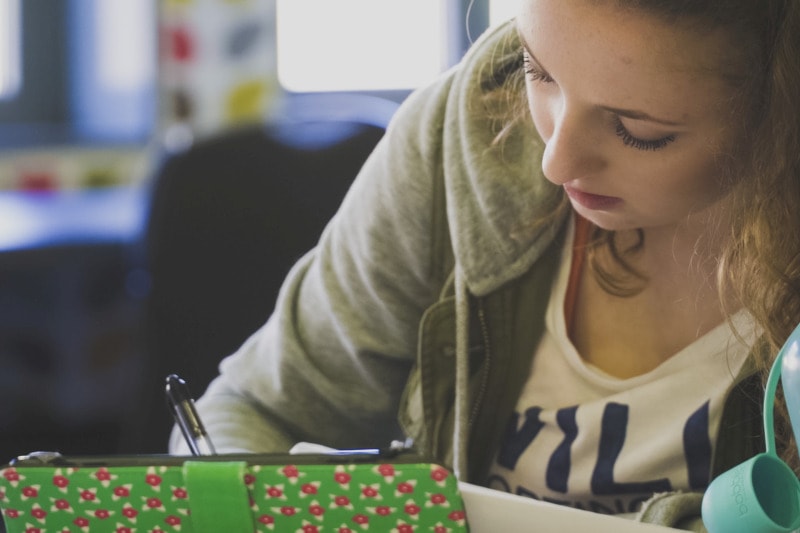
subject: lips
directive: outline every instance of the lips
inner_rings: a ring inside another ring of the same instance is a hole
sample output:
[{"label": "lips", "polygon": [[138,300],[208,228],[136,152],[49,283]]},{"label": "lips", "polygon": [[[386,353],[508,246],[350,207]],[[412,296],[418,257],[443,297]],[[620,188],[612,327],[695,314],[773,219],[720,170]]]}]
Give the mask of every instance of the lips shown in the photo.
[{"label": "lips", "polygon": [[614,208],[622,202],[622,199],[618,197],[599,195],[585,192],[570,186],[564,185],[565,190],[570,199],[585,208],[592,210],[608,210]]}]

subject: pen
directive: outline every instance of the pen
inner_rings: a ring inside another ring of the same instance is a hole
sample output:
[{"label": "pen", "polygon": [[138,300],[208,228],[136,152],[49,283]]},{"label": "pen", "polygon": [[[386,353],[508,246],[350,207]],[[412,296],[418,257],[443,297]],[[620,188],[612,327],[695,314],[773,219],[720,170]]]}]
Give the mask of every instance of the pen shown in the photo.
[{"label": "pen", "polygon": [[212,455],[216,454],[214,447],[208,436],[196,410],[186,382],[174,373],[166,377],[166,396],[171,412],[183,435],[193,455]]}]

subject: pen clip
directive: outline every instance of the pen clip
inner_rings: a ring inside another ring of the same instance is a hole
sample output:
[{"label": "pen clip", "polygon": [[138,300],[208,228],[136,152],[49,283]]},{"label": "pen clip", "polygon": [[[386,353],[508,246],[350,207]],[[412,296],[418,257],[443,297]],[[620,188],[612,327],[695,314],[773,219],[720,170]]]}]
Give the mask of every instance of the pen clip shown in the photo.
[{"label": "pen clip", "polygon": [[197,412],[186,382],[175,374],[170,374],[166,379],[166,395],[169,407],[175,421],[179,427],[193,455],[212,455],[216,453],[213,444],[208,436]]}]

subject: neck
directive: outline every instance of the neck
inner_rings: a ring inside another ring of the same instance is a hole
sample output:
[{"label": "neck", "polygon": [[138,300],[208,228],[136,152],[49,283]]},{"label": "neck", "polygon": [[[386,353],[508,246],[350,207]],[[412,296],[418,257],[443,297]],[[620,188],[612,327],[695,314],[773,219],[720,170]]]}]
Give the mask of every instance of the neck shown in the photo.
[{"label": "neck", "polygon": [[687,219],[684,223],[671,227],[645,229],[645,245],[643,250],[641,267],[646,271],[659,272],[673,272],[677,275],[696,280],[700,278],[711,281],[715,287],[720,256],[726,237],[724,231],[725,223],[717,215],[701,214]]},{"label": "neck", "polygon": [[[724,311],[737,308],[727,302],[723,305],[717,286],[720,240],[713,239],[706,229],[702,232],[693,231],[688,226],[675,230],[645,230],[643,248],[625,259],[647,278],[641,291],[629,296],[618,297],[604,290],[592,274],[584,273],[577,300],[573,341],[580,352],[592,363],[619,377],[638,375],[655,367],[724,321]],[[597,258],[604,269],[613,275],[620,267],[608,254],[608,248],[600,247]],[[624,250],[638,239],[635,231],[621,231],[616,234],[618,249]]]},{"label": "neck", "polygon": [[[708,313],[712,308],[721,309],[722,301],[729,310],[739,307],[729,300],[723,300],[718,289],[719,262],[724,240],[724,227],[719,218],[702,220],[696,217],[679,226],[650,228],[644,229],[644,245],[638,250],[625,256],[625,260],[645,278],[644,293],[656,301],[673,302],[681,301],[701,303]],[[638,243],[639,235],[634,229],[616,232],[615,238],[618,251],[626,250]],[[601,248],[597,259],[602,267],[612,275],[621,268],[605,249]]]}]

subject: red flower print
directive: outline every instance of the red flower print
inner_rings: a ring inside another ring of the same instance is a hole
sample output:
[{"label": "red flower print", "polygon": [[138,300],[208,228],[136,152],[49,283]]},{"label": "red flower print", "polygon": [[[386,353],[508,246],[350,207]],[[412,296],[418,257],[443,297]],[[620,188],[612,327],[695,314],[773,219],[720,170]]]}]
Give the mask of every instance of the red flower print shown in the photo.
[{"label": "red flower print", "polygon": [[66,488],[69,484],[69,479],[66,477],[62,475],[54,475],[52,481],[54,486],[55,486],[59,488]]},{"label": "red flower print", "polygon": [[464,511],[462,510],[455,510],[448,514],[448,518],[451,520],[455,521],[459,521],[464,520],[466,516]]},{"label": "red flower print", "polygon": [[78,517],[73,520],[73,523],[77,526],[81,528],[88,527],[89,525],[89,521],[87,518],[83,517]]},{"label": "red flower print", "polygon": [[95,511],[95,517],[102,520],[106,519],[110,517],[110,512],[106,509],[100,509]]},{"label": "red flower print", "polygon": [[350,501],[348,497],[344,495],[338,495],[334,497],[334,504],[337,506],[346,506],[350,504]]},{"label": "red flower print", "polygon": [[282,470],[283,475],[287,477],[288,478],[296,478],[299,476],[299,472],[296,466],[294,465],[286,465]]},{"label": "red flower print", "polygon": [[301,487],[301,491],[305,494],[314,495],[312,494],[317,494],[318,491],[317,486],[311,483],[306,483]]},{"label": "red flower print", "polygon": [[445,527],[441,525],[437,525],[434,529],[434,533],[448,533],[449,530]]},{"label": "red flower print", "polygon": [[115,531],[115,533],[132,533],[132,532],[131,528],[123,526],[119,526]]},{"label": "red flower print", "polygon": [[122,510],[122,514],[127,518],[133,520],[131,519],[135,519],[139,512],[136,509],[129,505],[126,505]]},{"label": "red flower print", "polygon": [[431,474],[431,478],[436,481],[439,482],[443,481],[449,476],[449,472],[445,469],[437,466],[432,469]]},{"label": "red flower print", "polygon": [[413,533],[415,528],[411,525],[407,524],[399,524],[397,528],[398,533]]},{"label": "red flower print", "polygon": [[419,506],[414,503],[408,503],[404,508],[404,510],[408,515],[415,516],[419,514],[421,510]]},{"label": "red flower print", "polygon": [[163,520],[169,525],[175,527],[180,525],[182,520],[178,517],[174,515],[169,515]]},{"label": "red flower print", "polygon": [[96,499],[96,494],[94,490],[90,489],[85,489],[80,492],[80,498],[85,501],[95,501]]},{"label": "red flower print", "polygon": [[22,489],[22,495],[26,498],[34,498],[38,496],[38,491],[36,487],[32,486],[27,486]]},{"label": "red flower print", "polygon": [[378,491],[372,486],[365,486],[362,490],[362,495],[365,497],[370,498],[374,498],[378,495]]},{"label": "red flower print", "polygon": [[395,475],[395,470],[393,465],[389,464],[380,464],[377,469],[380,474],[385,477],[390,477]]},{"label": "red flower print", "polygon": [[302,526],[301,530],[305,533],[317,533],[319,532],[319,528],[317,526],[309,524],[307,524]]},{"label": "red flower print", "polygon": [[402,482],[397,485],[397,491],[403,494],[410,494],[414,492],[414,485],[408,482]]},{"label": "red flower print", "polygon": [[334,475],[334,480],[338,483],[343,485],[348,483],[352,480],[351,475],[345,472],[336,472]]},{"label": "red flower print", "polygon": [[432,494],[429,501],[435,505],[441,505],[447,503],[447,499],[444,495],[440,493],[435,493],[437,494]]},{"label": "red flower print", "polygon": [[153,487],[159,487],[162,481],[162,478],[156,474],[152,474],[147,474],[145,478],[145,482],[149,485]]},{"label": "red flower print", "polygon": [[267,497],[272,498],[279,498],[283,496],[283,492],[281,488],[274,486],[270,486],[272,487],[267,487],[266,492]]},{"label": "red flower print", "polygon": [[5,515],[10,518],[14,519],[19,517],[19,511],[15,509],[6,509],[5,511]]},{"label": "red flower print", "polygon": [[130,491],[128,487],[124,486],[118,486],[113,489],[113,494],[118,497],[121,498],[125,498],[130,496]]},{"label": "red flower print", "polygon": [[70,503],[65,499],[56,499],[54,502],[54,508],[57,510],[66,510],[70,509]]},{"label": "red flower print", "polygon": [[315,504],[310,505],[308,509],[309,513],[317,517],[319,517],[323,515],[325,511],[325,510],[322,506],[317,503],[313,503]]},{"label": "red flower print", "polygon": [[3,477],[10,482],[16,482],[20,480],[20,478],[19,474],[16,470],[12,468],[8,468],[3,471]]},{"label": "red flower print", "polygon": [[172,493],[174,498],[179,499],[186,499],[188,494],[186,490],[185,489],[180,487],[175,487],[177,488],[174,488]]},{"label": "red flower print", "polygon": [[160,499],[159,498],[151,497],[146,500],[146,506],[152,509],[153,508],[158,508],[162,507],[162,503]]},{"label": "red flower print", "polygon": [[352,517],[353,522],[358,523],[356,524],[362,525],[366,524],[369,522],[369,518],[365,515],[361,514],[357,514]]},{"label": "red flower print", "polygon": [[109,471],[105,468],[100,468],[94,474],[97,480],[102,482],[105,481],[110,481],[111,479],[111,475]]},{"label": "red flower print", "polygon": [[387,516],[392,513],[391,512],[391,508],[387,506],[377,506],[375,510],[376,514],[380,515],[381,516]]},{"label": "red flower print", "polygon": [[41,533],[42,530],[40,528],[34,527],[28,527],[24,530],[25,532],[26,533]]},{"label": "red flower print", "polygon": [[259,516],[258,521],[263,524],[268,525],[273,525],[275,520],[273,516],[264,514],[264,515]]},{"label": "red flower print", "polygon": [[296,514],[296,510],[294,507],[288,506],[284,506],[280,508],[281,515],[282,514],[286,516],[292,516]]},{"label": "red flower print", "polygon": [[338,529],[337,529],[336,533],[353,533],[353,530],[345,526],[343,526]]},{"label": "red flower print", "polygon": [[245,474],[244,479],[245,484],[249,486],[254,484],[256,480],[256,477],[252,474],[249,473]]},{"label": "red flower print", "polygon": [[39,520],[43,520],[46,517],[47,513],[45,510],[40,507],[36,507],[31,510],[31,515],[35,518]]}]

